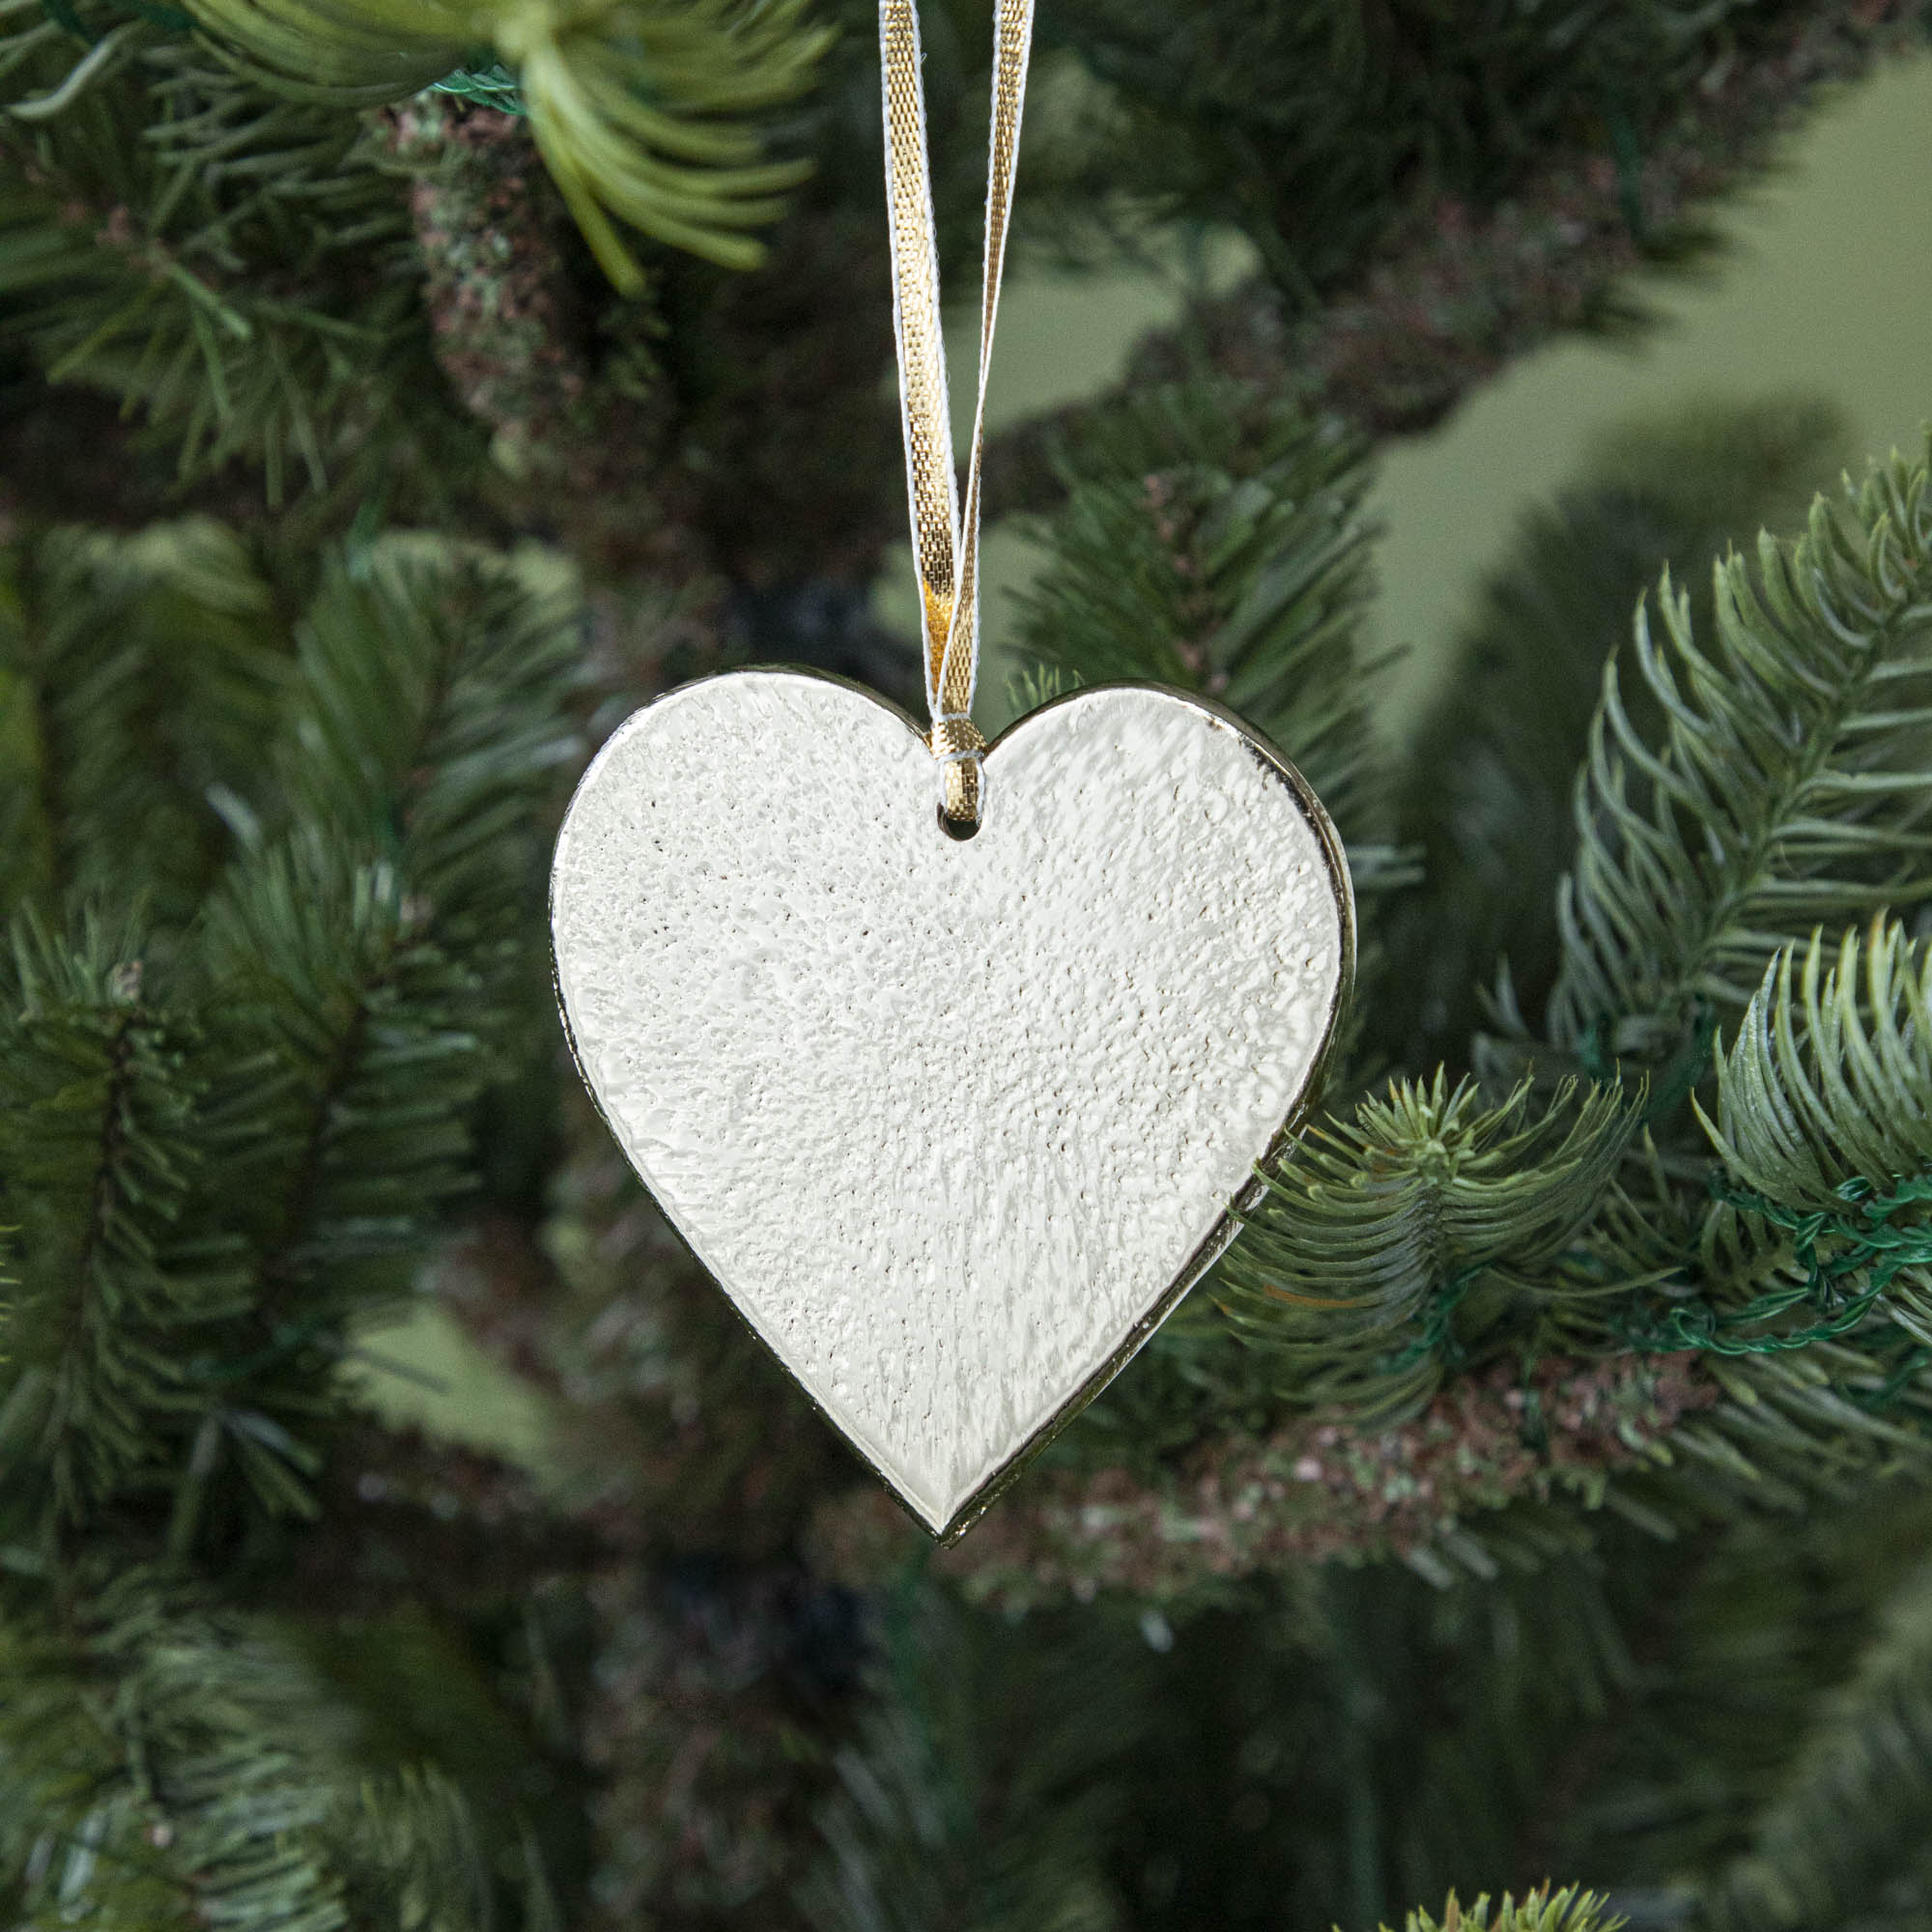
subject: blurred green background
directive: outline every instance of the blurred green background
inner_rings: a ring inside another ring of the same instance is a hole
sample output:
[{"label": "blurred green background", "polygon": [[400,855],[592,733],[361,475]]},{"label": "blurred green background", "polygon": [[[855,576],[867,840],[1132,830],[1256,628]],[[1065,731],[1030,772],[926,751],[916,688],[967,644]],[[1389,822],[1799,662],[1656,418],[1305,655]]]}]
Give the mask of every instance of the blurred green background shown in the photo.
[{"label": "blurred green background", "polygon": [[[1932,413],[1932,58],[1894,66],[1832,102],[1792,141],[1776,175],[1716,213],[1729,250],[1697,276],[1654,277],[1641,286],[1661,324],[1634,346],[1566,341],[1520,363],[1483,389],[1440,430],[1386,449],[1375,500],[1384,525],[1375,641],[1408,652],[1392,675],[1383,727],[1398,737],[1429,693],[1480,574],[1500,554],[1517,515],[1575,475],[1598,431],[1704,396],[1799,390],[1835,402],[1864,452],[1915,446]],[[1092,393],[1117,380],[1136,337],[1175,315],[1189,275],[1221,283],[1241,271],[1239,250],[1226,246],[1164,274],[1018,275],[1007,291],[989,404],[993,427]],[[513,1381],[446,1316],[428,1303],[408,1322],[371,1339],[367,1390],[386,1413],[540,1465],[545,1422],[542,1399]],[[1007,632],[1006,595],[1030,573],[1035,553],[1019,534],[997,531],[986,549],[986,630],[994,652]],[[958,435],[969,426],[978,289],[953,289],[949,346]],[[896,555],[878,591],[881,613],[907,634],[916,622],[909,549]],[[1008,718],[1004,669],[995,655],[981,677],[980,720],[995,730]]]}]

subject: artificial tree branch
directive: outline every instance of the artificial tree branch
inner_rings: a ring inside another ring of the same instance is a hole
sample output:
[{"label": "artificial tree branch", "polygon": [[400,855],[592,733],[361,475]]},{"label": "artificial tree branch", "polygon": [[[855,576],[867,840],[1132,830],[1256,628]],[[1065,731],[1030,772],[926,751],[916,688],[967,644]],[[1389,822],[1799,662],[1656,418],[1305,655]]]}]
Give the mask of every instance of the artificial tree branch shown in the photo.
[{"label": "artificial tree branch", "polygon": [[1053,452],[1114,398],[1213,369],[1378,438],[1427,431],[1506,365],[1562,331],[1625,331],[1647,318],[1628,285],[1633,274],[1705,257],[1721,244],[1704,223],[1713,205],[1769,165],[1780,142],[1835,90],[1887,59],[1923,50],[1932,15],[1924,0],[1835,0],[1835,4],[1794,11],[1769,46],[1720,56],[1638,156],[1581,141],[1552,153],[1538,173],[1492,207],[1434,194],[1411,204],[1351,275],[1315,309],[1297,315],[1266,276],[1254,276],[1228,294],[1195,301],[1179,325],[1144,337],[1111,395],[1027,421],[990,442],[983,484],[988,516],[1040,509],[1060,497]]},{"label": "artificial tree branch", "polygon": [[582,1578],[626,1561],[619,1525],[560,1508],[547,1497],[528,1472],[496,1457],[356,1416],[345,1422],[329,1438],[327,1463],[318,1484],[319,1520],[296,1536],[289,1565],[273,1581],[270,1604],[298,1612],[324,1604],[334,1617],[375,1617],[411,1605],[460,1615],[516,1601],[555,1577]]},{"label": "artificial tree branch", "polygon": [[[1720,1391],[1690,1354],[1580,1362],[1547,1356],[1525,1371],[1504,1362],[1450,1385],[1416,1418],[1388,1429],[1359,1430],[1323,1417],[1299,1417],[1261,1438],[1231,1435],[1205,1443],[1147,1483],[1122,1468],[1042,1468],[1020,1480],[963,1539],[937,1559],[971,1598],[1011,1612],[1122,1589],[1144,1601],[1171,1601],[1300,1563],[1393,1556],[1435,1581],[1488,1561],[1469,1520],[1518,1499],[1602,1495],[1612,1477],[1644,1469],[1680,1419],[1717,1405]],[[884,1495],[870,1488],[833,1498],[814,1517],[810,1548],[829,1574],[854,1579],[875,1576],[906,1553],[914,1534]]]}]

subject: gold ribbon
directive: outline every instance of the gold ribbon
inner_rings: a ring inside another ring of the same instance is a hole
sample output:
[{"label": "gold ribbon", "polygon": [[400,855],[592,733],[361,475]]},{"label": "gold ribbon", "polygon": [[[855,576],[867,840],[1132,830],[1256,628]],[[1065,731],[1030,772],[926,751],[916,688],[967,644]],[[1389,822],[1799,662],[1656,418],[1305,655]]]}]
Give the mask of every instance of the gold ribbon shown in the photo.
[{"label": "gold ribbon", "polygon": [[962,517],[955,478],[939,295],[939,279],[916,0],[880,0],[880,22],[886,134],[886,173],[895,288],[895,318],[912,533],[918,574],[931,749],[941,764],[943,808],[948,820],[968,825],[979,820],[982,738],[970,716],[978,670],[980,497],[986,393],[1032,38],[1034,0],[998,0],[977,404]]}]

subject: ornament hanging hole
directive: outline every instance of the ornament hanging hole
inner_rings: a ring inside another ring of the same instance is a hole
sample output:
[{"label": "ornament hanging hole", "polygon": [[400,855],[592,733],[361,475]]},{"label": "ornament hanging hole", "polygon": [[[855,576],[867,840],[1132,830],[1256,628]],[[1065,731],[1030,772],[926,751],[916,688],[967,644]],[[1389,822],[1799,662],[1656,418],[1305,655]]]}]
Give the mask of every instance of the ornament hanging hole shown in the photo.
[{"label": "ornament hanging hole", "polygon": [[951,839],[961,842],[974,838],[980,827],[980,819],[977,817],[970,819],[955,819],[947,813],[945,807],[942,802],[936,808],[937,820],[941,830]]}]

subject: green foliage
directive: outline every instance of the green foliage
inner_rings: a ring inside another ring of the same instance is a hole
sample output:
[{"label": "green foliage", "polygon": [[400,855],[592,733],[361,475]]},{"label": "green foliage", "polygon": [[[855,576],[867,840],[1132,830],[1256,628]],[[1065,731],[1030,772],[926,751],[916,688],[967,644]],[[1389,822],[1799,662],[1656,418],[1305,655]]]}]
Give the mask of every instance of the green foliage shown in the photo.
[{"label": "green foliage", "polygon": [[573,673],[581,618],[572,573],[537,550],[507,558],[435,540],[400,535],[331,559],[298,629],[297,681],[278,746],[269,757],[276,813],[249,832],[248,842],[265,851],[292,828],[313,825],[364,861],[388,860],[425,902],[420,915],[472,944],[530,943],[514,895],[539,887],[548,870],[548,841],[534,812],[576,753],[578,740],[560,715],[561,695]]},{"label": "green foliage", "polygon": [[1045,15],[1041,33],[1098,84],[1067,141],[1088,160],[1086,211],[1129,202],[1173,216],[1237,225],[1254,244],[1270,281],[1296,308],[1312,309],[1358,267],[1409,207],[1431,209],[1446,198],[1486,208],[1506,197],[1530,168],[1566,153],[1615,157],[1628,220],[1634,236],[1659,253],[1680,253],[1706,238],[1684,224],[1668,234],[1654,227],[1642,204],[1641,158],[1689,89],[1721,63],[1778,45],[1802,14],[1794,5],[1689,7],[1652,0],[1605,15],[1580,3],[1447,11],[1419,0],[1371,10],[1349,0],[1262,0],[1238,10],[1201,6],[1179,17],[1158,0],[1071,0]]},{"label": "green foliage", "polygon": [[1833,952],[1819,933],[1803,952],[1788,946],[1776,958],[1741,1019],[1731,1046],[1718,1057],[1718,1121],[1706,1122],[1729,1170],[1747,1187],[1787,1208],[1807,1211],[1841,1207],[1849,1182],[1874,1189],[1920,1173],[1932,1159],[1932,951],[1910,942],[1901,923],[1877,920],[1863,943],[1856,931],[1846,931]]},{"label": "green foliage", "polygon": [[[1377,1923],[1393,1900],[1500,1889],[1533,1870],[1579,1870],[1643,1921],[1690,1926],[1839,1925],[1816,1901],[1831,1895],[1892,1908],[1873,1923],[1913,1923],[1921,1820],[1924,1486],[1893,1482],[1840,1509],[1711,1524],[1677,1545],[1613,1521],[1583,1548],[1574,1523],[1534,1556],[1525,1538],[1481,1575],[1446,1573],[1434,1584],[1394,1565],[1294,1571],[1211,1612],[1133,1615],[1131,1597],[1014,1622],[954,1613],[888,1627],[889,1677],[842,1760],[827,1852],[847,1889],[922,1903],[967,1847],[956,1900],[995,1871],[1102,1873],[1122,1921],[1146,1932],[1202,1924]],[[936,1747],[961,1735],[932,1720],[956,1703],[1019,1764],[1059,1762],[1067,1709],[1085,1707],[1131,1808],[1050,1799],[1019,1810],[975,1801],[983,1759]],[[1556,1893],[1541,1903],[1545,1922],[1570,1926],[1586,1901]],[[1063,1660],[1064,1686],[1027,1674],[1042,1652]],[[988,1673],[987,1663],[1025,1630],[1019,1661]],[[1897,1795],[1866,1785],[1896,1766]]]},{"label": "green foliage", "polygon": [[[1560,960],[1549,906],[1576,848],[1570,803],[1606,663],[1629,633],[1631,610],[1662,562],[1691,590],[1693,631],[1712,625],[1711,569],[1728,542],[1762,527],[1783,528],[1801,520],[1810,490],[1842,460],[1843,424],[1824,404],[1767,402],[1707,405],[1623,426],[1589,451],[1582,479],[1523,516],[1507,557],[1483,580],[1473,615],[1453,645],[1436,698],[1414,732],[1405,763],[1396,836],[1420,855],[1423,888],[1391,903],[1378,923],[1393,997],[1378,1001],[1367,1024],[1400,1065],[1426,1066],[1444,1057],[1459,1066],[1480,1023],[1484,983],[1504,959],[1513,997],[1527,1013],[1542,1012]],[[1658,720],[1648,709],[1638,715],[1648,738]]]},{"label": "green foliage", "polygon": [[450,95],[503,113],[522,115],[525,111],[521,94],[514,77],[499,63],[492,62],[486,69],[457,69],[432,85],[432,91]]},{"label": "green foliage", "polygon": [[16,107],[0,125],[0,318],[53,382],[85,381],[143,414],[185,480],[209,474],[238,455],[261,466],[270,502],[279,501],[297,473],[311,487],[371,488],[398,466],[458,473],[481,448],[436,368],[421,305],[406,195],[374,132],[353,115],[276,98],[223,68],[207,52],[136,20],[97,44],[109,54],[57,111],[21,118],[19,97],[50,79],[65,35],[45,45],[47,24],[15,27],[0,50]]},{"label": "green foliage", "polygon": [[1932,1335],[1932,1239],[1924,1205],[1932,1195],[1924,1123],[1932,1082],[1925,1043],[1926,972],[1897,924],[1873,922],[1861,978],[1857,933],[1845,933],[1830,972],[1822,937],[1814,935],[1795,982],[1797,949],[1780,952],[1742,1019],[1734,1045],[1718,1062],[1718,1122],[1704,1120],[1728,1173],[1704,1237],[1704,1272],[1754,1287],[1755,1299],[1703,1317],[1701,1330],[1678,1326],[1709,1347],[1766,1347],[1759,1324],[1803,1308],[1809,1323],[1779,1334],[1779,1346],[1859,1330],[1869,1314],[1894,1322],[1918,1346],[1899,1353],[1878,1404],[1884,1407],[1927,1362]]},{"label": "green foliage", "polygon": [[455,1785],[433,1765],[371,1761],[358,1718],[271,1625],[174,1601],[149,1578],[128,1577],[67,1630],[36,1619],[14,1619],[0,1633],[0,1889],[14,1923],[36,1927],[81,1923],[108,1932],[180,1932],[213,1923],[259,1926],[266,1931],[485,1932],[492,1910],[477,1824]]},{"label": "green foliage", "polygon": [[1624,1655],[1597,1699],[1553,1728],[1534,1727],[1553,1747],[1529,1797],[1538,1869],[1587,1870],[1641,1918],[1697,1925],[1692,1875],[1719,1873],[1758,1836],[1788,1777],[1852,1676],[1892,1599],[1922,1565],[1927,1495],[1922,1484],[1896,1480],[1873,1485],[1827,1509],[1755,1516],[1723,1528],[1702,1527],[1669,1549],[1626,1545],[1607,1553],[1609,1564],[1634,1566],[1633,1587],[1605,1622]]},{"label": "green foliage", "polygon": [[1897,461],[1876,471],[1841,512],[1817,501],[1805,536],[1794,544],[1760,538],[1756,579],[1738,555],[1717,568],[1715,641],[1699,645],[1687,599],[1664,579],[1660,590],[1661,640],[1640,610],[1633,654],[1637,674],[1666,721],[1658,744],[1645,741],[1624,703],[1619,667],[1609,667],[1577,801],[1577,857],[1557,902],[1564,955],[1547,1021],[1551,1041],[1589,1060],[1671,1053],[1690,1035],[1700,1007],[1723,1015],[1744,1009],[1779,946],[1822,922],[1841,924],[1884,906],[1912,904],[1932,890],[1932,838],[1922,763],[1932,698],[1932,507],[1925,466]]},{"label": "green foliage", "polygon": [[1380,763],[1370,724],[1368,674],[1353,642],[1371,588],[1365,452],[1357,442],[1228,384],[1207,381],[1141,395],[1103,413],[1064,456],[1067,501],[1042,531],[1052,558],[1037,582],[1018,598],[1017,650],[1065,683],[1141,678],[1205,694],[1234,708],[1287,753],[1319,792],[1348,841],[1359,887],[1382,880],[1391,856],[1375,842],[1381,822]]},{"label": "green foliage", "polygon": [[[1611,1561],[1509,1567],[1435,1585],[1393,1565],[1358,1572],[1309,1567],[1248,1589],[1223,1608],[1169,1617],[1118,1597],[1021,1622],[929,1601],[930,1586],[895,1592],[883,1623],[874,1696],[838,1760],[838,1787],[824,1810],[827,1850],[809,1895],[814,1927],[1047,1924],[1174,1932],[1197,1925],[1374,1924],[1397,1898],[1489,1884],[1543,1856],[1533,1822],[1548,1784],[1615,1711],[1634,1672],[1620,1634],[1681,1559],[1627,1529]],[[1571,1928],[1581,1900],[1549,1900],[1545,1924]]]},{"label": "green foliage", "polygon": [[643,275],[616,222],[732,267],[752,267],[762,251],[743,231],[770,222],[782,209],[781,191],[803,178],[800,162],[759,160],[760,135],[747,118],[799,95],[830,42],[828,33],[808,24],[803,0],[620,0],[583,10],[554,6],[546,0],[506,0],[483,8],[450,6],[443,0],[335,0],[328,6],[285,6],[274,0],[192,0],[188,10],[200,27],[257,79],[299,99],[346,104],[399,100],[454,70],[470,67],[477,37],[485,34],[516,80],[539,151],[600,263],[620,290],[641,289]]},{"label": "green foliage", "polygon": [[207,801],[260,791],[259,751],[273,723],[287,669],[286,637],[271,595],[233,532],[208,520],[153,526],[131,538],[63,528],[0,552],[0,738],[8,752],[0,797],[0,908],[9,913],[28,900],[49,909],[71,899],[123,907],[144,905],[149,921],[176,923],[199,898],[226,852],[225,833]]},{"label": "green foliage", "polygon": [[1469,1908],[1463,1908],[1452,1891],[1439,1921],[1422,1910],[1411,1911],[1405,1921],[1405,1932],[1615,1932],[1627,1922],[1621,1916],[1607,1916],[1605,1899],[1571,1886],[1553,1893],[1548,1888],[1525,1894],[1520,1904],[1511,1894],[1505,1894],[1492,1918],[1489,1894],[1480,1894]]},{"label": "green foliage", "polygon": [[1932,1861],[1926,1856],[1921,1826],[1932,1802],[1932,1577],[1921,1568],[1907,1578],[1888,1605],[1849,1681],[1821,1700],[1810,1728],[1752,1828],[1748,1844],[1702,1888],[1700,1922],[1716,1932],[1747,1932],[1852,1923],[1903,1926],[1921,1919],[1932,1903]]},{"label": "green foliage", "polygon": [[1227,1309],[1300,1400],[1349,1403],[1368,1422],[1414,1408],[1433,1395],[1446,1371],[1504,1349],[1534,1355],[1560,1345],[1551,1306],[1601,1292],[1601,1285],[1560,1266],[1583,1228],[1597,1213],[1636,1127],[1636,1112],[1617,1090],[1563,1088],[1547,1105],[1536,1101],[1526,1082],[1497,1106],[1486,1106],[1472,1082],[1451,1088],[1439,1072],[1431,1085],[1392,1084],[1386,1096],[1359,1102],[1353,1121],[1312,1129],[1269,1182],[1268,1193],[1220,1274]]},{"label": "green foliage", "polygon": [[[927,1591],[908,1589],[887,1613],[877,1690],[858,1736],[837,1758],[838,1791],[827,1801],[822,1821],[828,1850],[805,1895],[810,1922],[821,1932],[920,1932],[938,1923],[989,1932],[1049,1927],[1065,1932],[1122,1932],[1131,1923],[1107,1862],[1108,1839],[1120,1830],[1121,1795],[1105,1775],[1109,1763],[1134,1744],[1141,1707],[1132,1696],[1135,1637],[1122,1631],[1075,1675],[1035,1676],[1026,1647]],[[1025,1754],[1010,1752],[1010,1720],[1021,1710],[1030,1714]]]},{"label": "green foliage", "polygon": [[[472,1112],[488,1087],[516,1075],[529,997],[532,913],[541,905],[544,843],[534,818],[575,743],[559,713],[576,630],[568,584],[539,587],[535,570],[453,546],[399,537],[327,564],[301,621],[251,791],[211,785],[197,811],[177,795],[199,850],[221,852],[197,903],[134,926],[90,910],[121,822],[109,811],[142,783],[112,757],[68,753],[61,826],[76,886],[19,915],[6,994],[4,1212],[15,1225],[16,1288],[5,1320],[5,1495],[14,1533],[44,1561],[54,1535],[133,1487],[168,1495],[173,1547],[190,1547],[228,1470],[270,1512],[306,1511],[316,1456],[300,1433],[335,1404],[334,1373],[357,1321],[406,1293],[444,1202],[473,1181]],[[141,624],[114,645],[113,611],[81,604],[84,618],[41,639],[35,669],[45,691],[83,690],[97,661],[145,668]],[[19,766],[5,773],[11,817],[28,821],[48,788]],[[75,701],[68,723],[119,748],[120,712]],[[16,563],[69,556],[72,538],[22,544]],[[180,787],[162,736],[149,782]],[[208,650],[218,662],[229,647],[217,621]]]},{"label": "green foliage", "polygon": [[[472,1157],[467,1119],[490,1078],[493,1021],[482,973],[441,944],[396,868],[383,863],[347,865],[312,835],[251,865],[242,883],[210,910],[207,938],[217,1067],[202,1117],[212,1155],[232,1194],[209,1207],[244,1240],[249,1265],[242,1320],[194,1360],[211,1427],[218,1419],[264,1504],[306,1507],[289,1465],[301,1466],[285,1424],[314,1411],[328,1396],[327,1363],[342,1351],[353,1318],[405,1296],[442,1203],[468,1184]],[[200,1488],[197,1465],[183,1499]]]},{"label": "green foliage", "polygon": [[[1928,1112],[1928,1080],[1895,989],[1897,941],[1885,949],[1883,1060],[1848,1021],[1849,973],[1810,996],[1809,1020],[1767,1017],[1776,994],[1765,988],[1722,1077],[1747,1101],[1719,1139],[1732,1170],[1713,1200],[1691,1098],[1719,1015],[1747,1009],[1779,948],[1826,921],[1922,898],[1932,882],[1922,778],[1932,636],[1925,468],[1893,461],[1834,514],[1820,500],[1798,542],[1760,541],[1756,579],[1736,556],[1715,568],[1716,650],[1698,648],[1685,598],[1663,585],[1668,642],[1656,641],[1639,609],[1635,657],[1653,704],[1648,737],[1623,701],[1617,666],[1609,667],[1577,799],[1577,863],[1556,895],[1562,958],[1543,1050],[1504,1000],[1510,1032],[1476,1057],[1514,1087],[1486,1113],[1480,1088],[1406,1088],[1311,1134],[1279,1166],[1266,1204],[1223,1269],[1231,1308],[1251,1345],[1311,1362],[1283,1391],[1347,1403],[1370,1419],[1425,1402],[1448,1363],[1500,1349],[1699,1348],[1756,1354],[1859,1334],[1858,1350],[1830,1373],[1897,1398],[1924,1364],[1896,1350],[1887,1316],[1918,1334],[1924,1265],[1915,1181],[1924,1157],[1907,1124]],[[1798,1221],[1829,1204],[1765,1150],[1795,1132],[1892,1162],[1861,1179],[1871,1202],[1854,1226]],[[1571,1139],[1539,1141],[1519,1124],[1534,1082],[1555,1119],[1576,1101],[1549,1063],[1612,1083],[1620,1062],[1648,1072],[1640,1102],[1606,1083],[1587,1094]],[[1463,1235],[1440,1191],[1473,1154],[1487,1189]],[[1853,1108],[1899,1122],[1882,1146]]]},{"label": "green foliage", "polygon": [[185,1332],[232,1300],[239,1256],[235,1242],[193,1237],[184,1225],[206,1154],[194,1128],[204,1085],[193,1065],[200,1035],[191,1017],[152,1004],[144,994],[141,936],[87,918],[64,946],[30,916],[16,925],[0,1058],[0,1170],[17,1284],[5,1318],[6,1395],[0,1414],[6,1491],[39,1479],[57,1520],[71,1523],[158,1463],[194,1406],[179,1354]]}]

